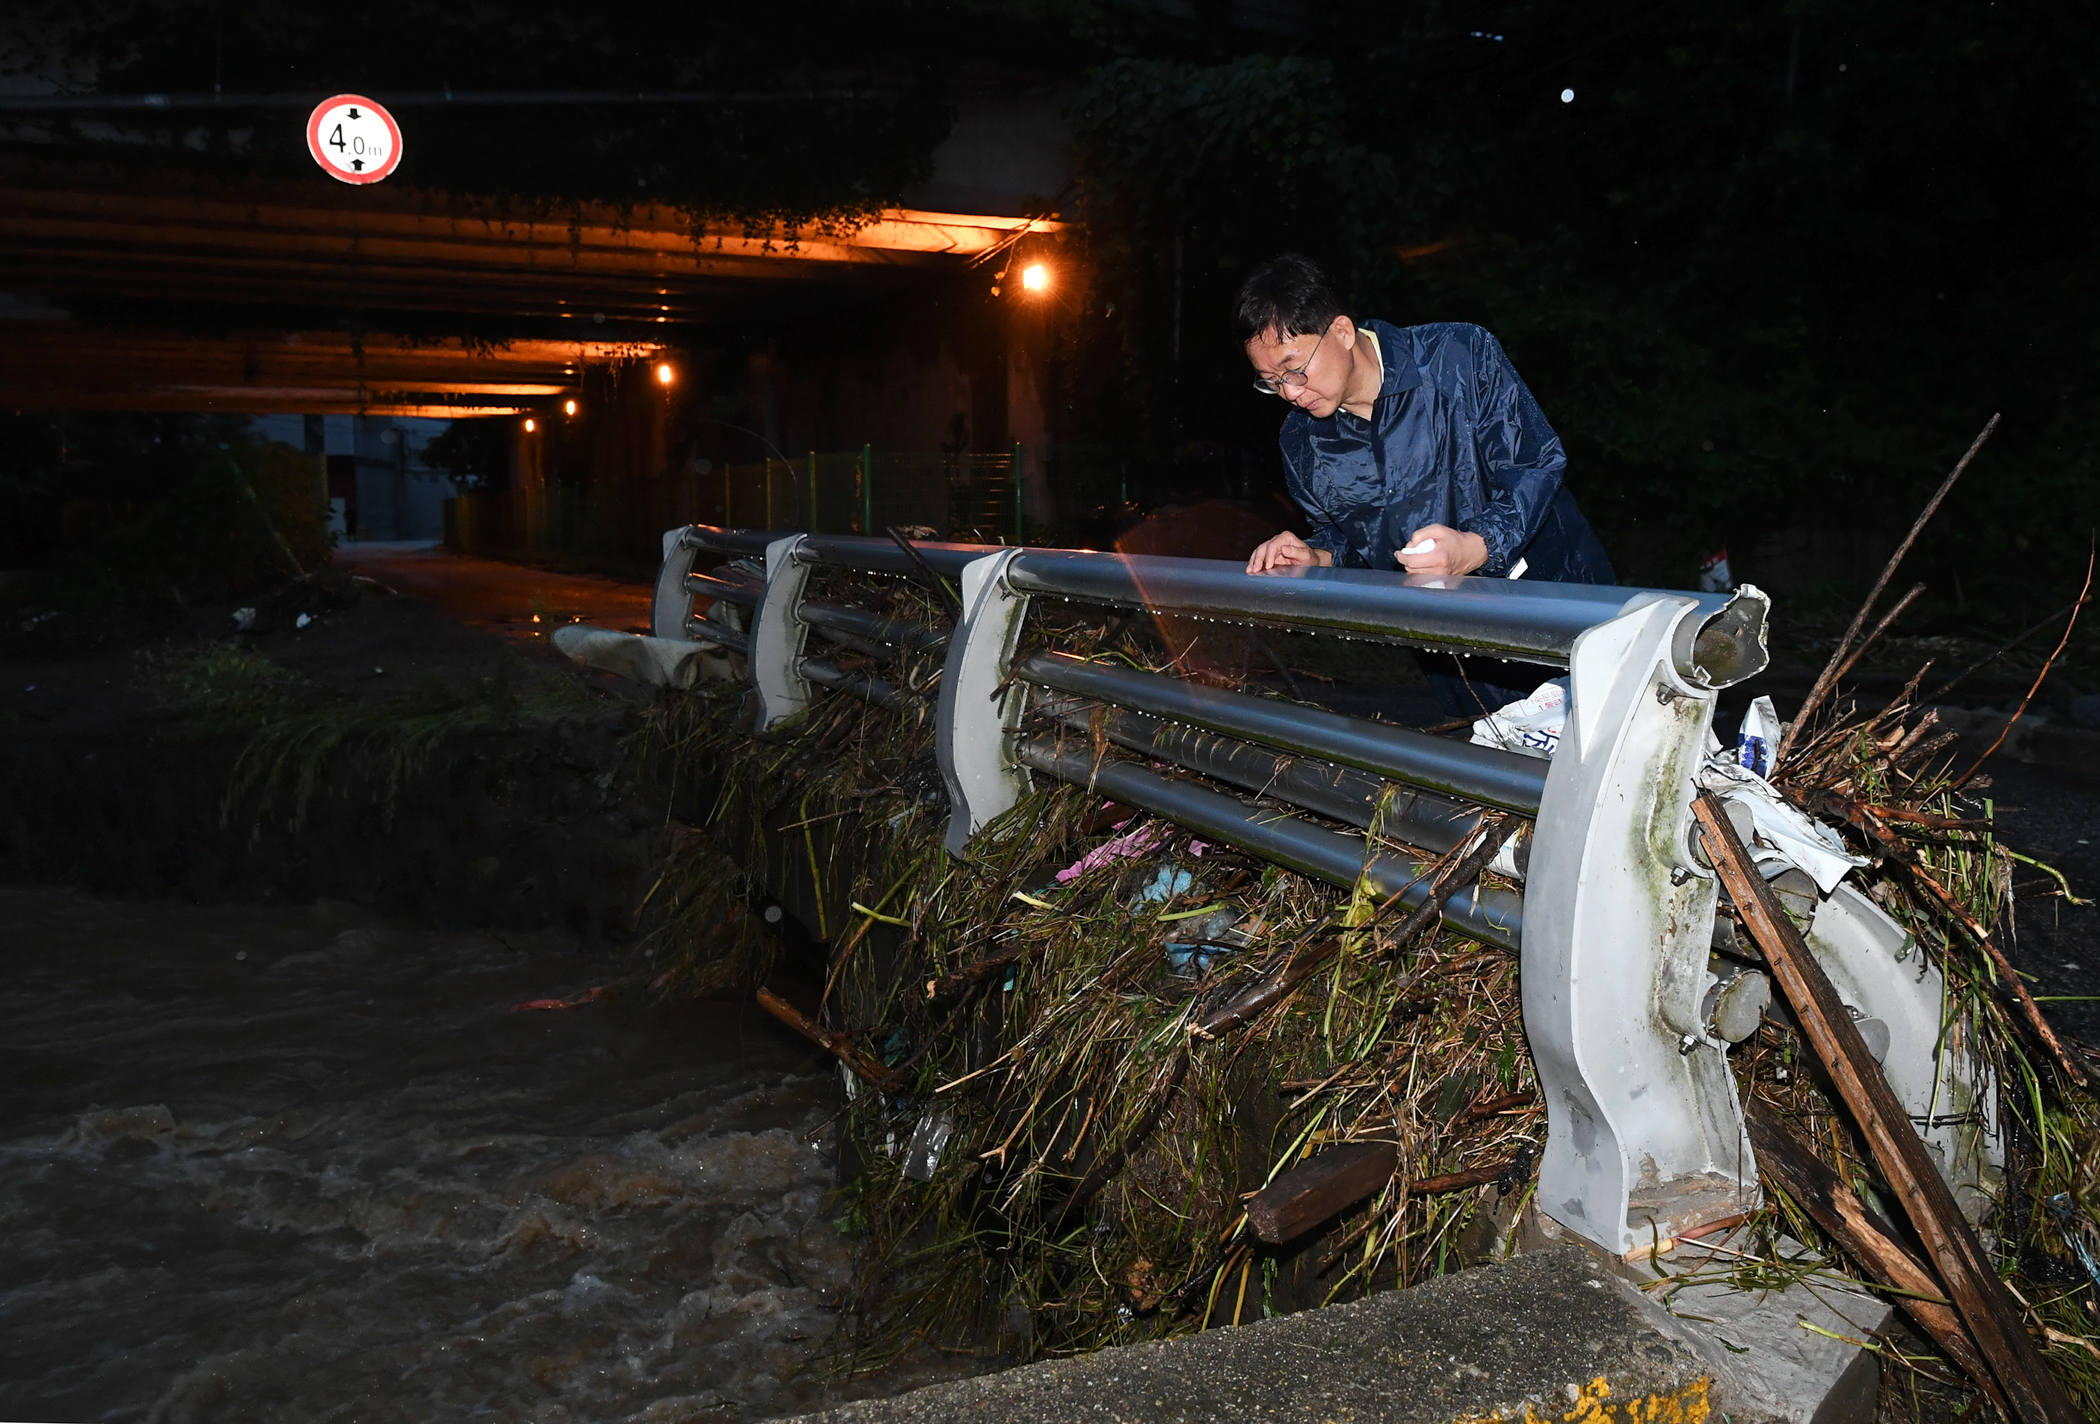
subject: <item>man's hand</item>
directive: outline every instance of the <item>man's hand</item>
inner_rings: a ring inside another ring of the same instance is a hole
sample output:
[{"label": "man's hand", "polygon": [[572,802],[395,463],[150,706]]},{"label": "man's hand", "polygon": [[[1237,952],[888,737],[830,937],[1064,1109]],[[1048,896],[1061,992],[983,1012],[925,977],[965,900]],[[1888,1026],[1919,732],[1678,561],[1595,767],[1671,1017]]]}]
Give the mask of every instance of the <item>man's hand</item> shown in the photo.
[{"label": "man's hand", "polygon": [[1249,559],[1246,570],[1250,574],[1263,573],[1272,569],[1303,566],[1318,567],[1332,566],[1333,558],[1328,551],[1311,547],[1296,535],[1287,531],[1275,536],[1258,546]]},{"label": "man's hand", "polygon": [[[1440,524],[1432,524],[1418,529],[1409,535],[1407,548],[1396,552],[1395,557],[1407,573],[1438,576],[1464,576],[1485,565],[1488,555],[1484,540],[1477,534],[1455,530]],[[1407,549],[1420,549],[1416,554]]]}]

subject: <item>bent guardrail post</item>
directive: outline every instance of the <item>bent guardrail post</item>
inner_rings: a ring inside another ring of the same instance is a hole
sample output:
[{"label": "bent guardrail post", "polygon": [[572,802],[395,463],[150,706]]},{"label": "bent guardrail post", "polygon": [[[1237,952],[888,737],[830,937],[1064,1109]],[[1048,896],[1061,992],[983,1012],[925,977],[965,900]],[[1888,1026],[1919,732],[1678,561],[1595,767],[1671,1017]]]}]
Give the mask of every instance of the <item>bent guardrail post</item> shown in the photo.
[{"label": "bent guardrail post", "polygon": [[971,561],[961,571],[963,617],[949,640],[939,697],[936,725],[936,755],[952,809],[945,845],[950,855],[962,856],[972,835],[1015,804],[1028,788],[1028,779],[1007,743],[1022,695],[1008,684],[1008,668],[1029,600],[1009,586],[1005,574],[1022,551],[1010,549]]},{"label": "bent guardrail post", "polygon": [[750,638],[750,670],[759,701],[753,730],[763,731],[805,710],[812,698],[811,685],[799,665],[809,626],[800,617],[800,603],[811,565],[799,556],[806,535],[791,535],[767,545],[765,594],[758,606]]},{"label": "bent guardrail post", "polygon": [[1723,1041],[1711,1035],[1701,1013],[1718,892],[1715,877],[1692,852],[1690,805],[1713,714],[1715,691],[1693,657],[1701,612],[1693,598],[1643,594],[1618,616],[1580,634],[1571,651],[1570,713],[1548,772],[1528,866],[1520,981],[1526,1030],[1550,1121],[1536,1199],[1543,1210],[1577,1233],[1618,1254],[1758,1204],[1757,1178]]}]

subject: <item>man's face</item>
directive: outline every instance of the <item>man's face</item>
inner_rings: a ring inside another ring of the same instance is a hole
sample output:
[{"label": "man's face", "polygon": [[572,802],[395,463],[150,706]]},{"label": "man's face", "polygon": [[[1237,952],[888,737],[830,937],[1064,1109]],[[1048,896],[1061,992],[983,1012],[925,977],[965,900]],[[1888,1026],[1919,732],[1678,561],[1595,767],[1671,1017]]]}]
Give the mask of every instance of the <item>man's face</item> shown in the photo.
[{"label": "man's face", "polygon": [[[1325,331],[1283,337],[1274,327],[1248,342],[1245,349],[1258,377],[1276,384],[1283,399],[1319,418],[1330,417],[1339,406],[1350,369],[1350,353],[1354,343],[1353,325],[1347,317],[1337,317]],[[1291,384],[1278,379],[1287,373],[1302,371],[1305,377],[1303,384]]]}]

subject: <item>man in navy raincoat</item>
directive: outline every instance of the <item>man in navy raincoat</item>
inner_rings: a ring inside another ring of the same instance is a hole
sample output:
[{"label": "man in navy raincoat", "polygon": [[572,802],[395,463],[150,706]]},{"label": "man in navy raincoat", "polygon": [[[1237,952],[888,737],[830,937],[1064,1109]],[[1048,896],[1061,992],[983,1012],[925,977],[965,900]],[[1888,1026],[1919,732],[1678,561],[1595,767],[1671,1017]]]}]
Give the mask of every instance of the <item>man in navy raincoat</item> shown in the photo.
[{"label": "man in navy raincoat", "polygon": [[[1293,253],[1259,267],[1242,286],[1235,316],[1260,389],[1292,404],[1279,435],[1290,494],[1309,519],[1309,537],[1281,533],[1254,550],[1247,572],[1311,565],[1398,570],[1432,576],[1479,575],[1609,584],[1616,581],[1608,556],[1563,483],[1566,459],[1560,440],[1494,337],[1479,326],[1451,322],[1403,328],[1376,320],[1358,324],[1343,312],[1319,268]],[[1524,685],[1521,667],[1496,661],[1425,654],[1423,663],[1441,702],[1454,714],[1477,715],[1528,695],[1543,675]]]}]

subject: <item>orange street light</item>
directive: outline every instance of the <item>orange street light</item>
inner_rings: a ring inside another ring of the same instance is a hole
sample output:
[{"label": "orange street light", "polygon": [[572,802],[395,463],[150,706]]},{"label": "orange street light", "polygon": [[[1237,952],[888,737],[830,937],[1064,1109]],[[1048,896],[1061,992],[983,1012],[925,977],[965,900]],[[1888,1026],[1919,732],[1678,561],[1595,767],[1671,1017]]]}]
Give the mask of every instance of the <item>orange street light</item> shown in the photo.
[{"label": "orange street light", "polygon": [[656,375],[660,384],[667,386],[671,385],[676,377],[671,363],[666,362],[658,365]]},{"label": "orange street light", "polygon": [[1038,263],[1027,266],[1022,273],[1022,284],[1025,289],[1031,291],[1041,291],[1047,288],[1049,281],[1048,269],[1042,264]]},{"label": "orange street light", "polygon": [[577,411],[577,403],[574,399],[570,399],[565,402],[565,414],[569,416],[574,416]]},{"label": "orange street light", "polygon": [[524,430],[528,433],[534,432],[536,428],[536,421],[528,417],[523,424]]}]

